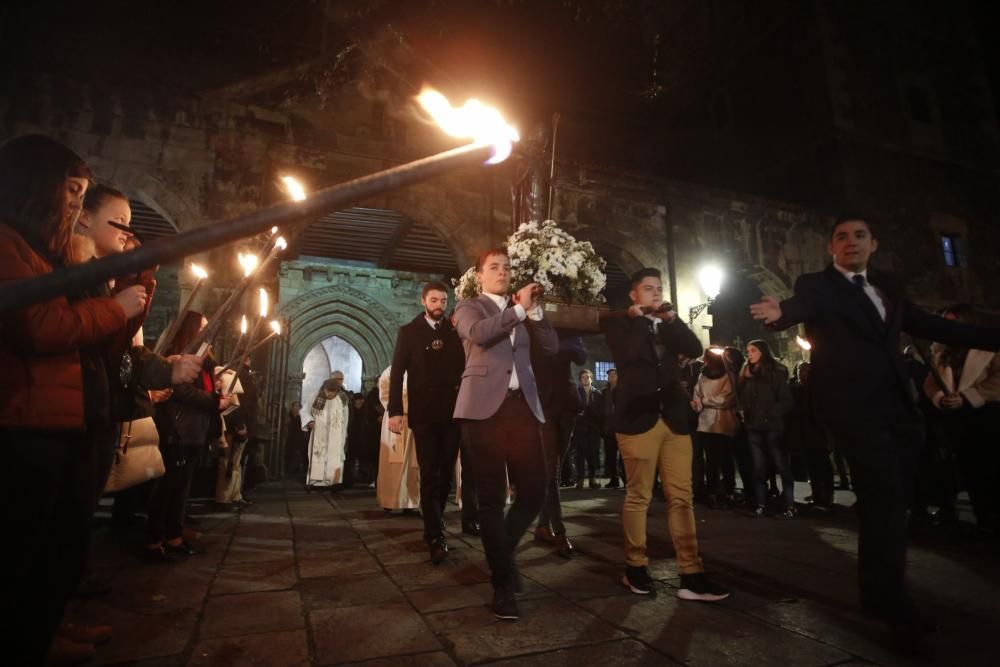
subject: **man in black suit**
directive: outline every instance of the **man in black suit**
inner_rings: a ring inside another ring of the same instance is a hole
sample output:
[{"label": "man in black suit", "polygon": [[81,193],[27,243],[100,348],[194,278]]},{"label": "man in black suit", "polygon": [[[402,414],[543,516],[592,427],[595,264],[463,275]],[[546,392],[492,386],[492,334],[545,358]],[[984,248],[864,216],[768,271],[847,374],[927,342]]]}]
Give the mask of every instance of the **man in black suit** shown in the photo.
[{"label": "man in black suit", "polygon": [[933,630],[933,625],[917,618],[905,586],[906,508],[912,489],[914,469],[924,436],[900,345],[901,330],[921,338],[992,350],[1000,348],[1000,332],[976,328],[927,314],[905,299],[887,275],[868,268],[869,257],[879,247],[868,222],[861,216],[846,216],[835,222],[828,249],[834,262],[822,272],[801,275],[794,285],[794,296],[780,302],[770,296],[751,306],[751,314],[774,331],[804,323],[807,338],[812,342],[810,387],[818,420],[827,427],[850,463],[858,500],[859,524],[859,584],[862,610],[887,623],[899,647],[911,652],[920,635]]},{"label": "man in black suit", "polygon": [[[448,303],[448,289],[444,284],[434,281],[423,286],[421,300],[424,310],[409,323],[399,329],[390,374],[390,389],[388,406],[389,430],[400,433],[405,418],[414,436],[420,475],[421,510],[424,524],[424,535],[433,564],[439,564],[447,557],[448,549],[444,531],[444,511],[450,490],[461,437],[460,426],[452,417],[465,363],[464,349],[458,336],[445,314]],[[463,531],[479,533],[474,517],[476,510],[473,489],[463,483]],[[407,373],[408,415],[403,411],[403,375]]]},{"label": "man in black suit", "polygon": [[590,489],[600,488],[596,480],[599,457],[599,447],[603,423],[604,395],[593,386],[593,375],[589,369],[582,369],[578,375],[579,384],[576,388],[578,403],[578,413],[573,435],[576,446],[577,470],[577,489],[584,488],[584,475],[586,469]]},{"label": "man in black suit", "polygon": [[709,580],[698,552],[691,477],[692,451],[689,416],[691,411],[689,399],[679,381],[678,354],[693,358],[702,354],[701,342],[676,315],[672,305],[663,303],[660,271],[645,267],[632,276],[631,304],[624,317],[607,317],[602,322],[619,376],[613,422],[627,477],[625,502],[622,513],[625,543],[626,572],[622,583],[637,595],[655,595],[654,583],[647,571],[646,541],[646,520],[656,474],[659,470],[668,506],[668,520],[681,578],[678,598],[710,602],[724,599],[729,593]]}]

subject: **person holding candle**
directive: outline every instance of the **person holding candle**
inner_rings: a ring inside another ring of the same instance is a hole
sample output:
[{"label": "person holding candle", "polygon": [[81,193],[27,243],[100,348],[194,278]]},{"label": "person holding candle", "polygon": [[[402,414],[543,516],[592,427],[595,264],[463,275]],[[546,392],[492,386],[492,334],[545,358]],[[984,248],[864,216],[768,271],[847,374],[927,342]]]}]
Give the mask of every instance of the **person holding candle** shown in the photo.
[{"label": "person holding candle", "polygon": [[[232,395],[222,395],[214,374],[216,363],[210,352],[205,357],[199,375],[192,382],[175,384],[170,398],[156,405],[155,421],[160,435],[160,446],[166,472],[157,482],[151,498],[148,513],[148,540],[142,552],[143,558],[156,562],[172,562],[179,556],[194,556],[203,552],[183,539],[183,520],[185,507],[198,457],[211,438],[221,436],[222,422],[220,414],[233,404]],[[197,311],[188,311],[168,352],[174,353],[188,348],[208,321]]]},{"label": "person holding candle", "polygon": [[[0,635],[8,665],[44,665],[66,603],[75,590],[86,565],[97,470],[97,453],[86,405],[80,353],[86,347],[103,343],[124,330],[129,319],[138,316],[145,307],[145,289],[138,285],[110,296],[70,300],[63,296],[29,306],[0,313],[0,365],[8,375],[0,387],[0,441],[4,442],[5,491],[8,495],[1,509],[5,530],[18,539],[2,551],[1,563],[8,583],[3,598],[4,621]],[[39,135],[29,135],[10,140],[0,150],[0,285],[46,274],[77,261],[72,235],[92,176],[89,168],[77,154],[55,140]]]}]

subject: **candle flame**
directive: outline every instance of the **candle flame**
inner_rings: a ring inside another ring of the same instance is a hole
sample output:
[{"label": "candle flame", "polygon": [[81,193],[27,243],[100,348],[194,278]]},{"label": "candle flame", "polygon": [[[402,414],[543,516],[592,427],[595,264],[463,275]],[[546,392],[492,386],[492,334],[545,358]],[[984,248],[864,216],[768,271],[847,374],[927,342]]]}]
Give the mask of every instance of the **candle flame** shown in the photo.
[{"label": "candle flame", "polygon": [[200,280],[204,280],[208,276],[207,272],[203,268],[196,264],[192,263],[190,266],[192,273]]},{"label": "candle flame", "polygon": [[287,247],[287,243],[284,238],[279,236],[275,242],[275,246],[281,250],[285,250]]},{"label": "candle flame", "polygon": [[[301,183],[295,178],[288,175],[279,177],[283,183],[288,194],[294,201],[302,201],[306,199],[306,195],[305,190]],[[273,231],[277,231],[275,227]]]},{"label": "candle flame", "polygon": [[268,312],[268,293],[264,288],[260,288],[259,291],[260,317],[266,317]]},{"label": "candle flame", "polygon": [[271,328],[276,335],[280,335],[281,331],[281,326],[279,320],[273,320],[269,323]]},{"label": "candle flame", "polygon": [[244,276],[250,276],[257,267],[259,261],[257,256],[253,254],[238,253],[238,260],[244,271]]},{"label": "candle flame", "polygon": [[796,336],[796,341],[799,346],[804,350],[808,351],[812,349],[812,345],[811,342],[799,336]]},{"label": "candle flame", "polygon": [[446,97],[440,93],[431,89],[424,89],[417,98],[420,104],[445,133],[458,138],[469,138],[478,143],[491,144],[495,147],[493,155],[486,163],[495,164],[503,161],[510,155],[513,143],[520,139],[517,130],[505,122],[498,110],[487,106],[475,99],[470,99],[460,108],[452,107]]},{"label": "candle flame", "polygon": [[241,319],[240,332],[240,333],[245,335],[247,331],[248,326],[247,322],[247,318],[244,314]]}]

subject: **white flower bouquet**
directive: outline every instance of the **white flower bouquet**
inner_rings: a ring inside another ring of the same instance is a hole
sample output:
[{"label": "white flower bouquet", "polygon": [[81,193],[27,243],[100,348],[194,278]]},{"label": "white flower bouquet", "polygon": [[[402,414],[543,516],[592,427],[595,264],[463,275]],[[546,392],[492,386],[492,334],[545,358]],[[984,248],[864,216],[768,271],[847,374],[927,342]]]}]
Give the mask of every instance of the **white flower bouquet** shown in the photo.
[{"label": "white flower bouquet", "polygon": [[[541,222],[524,223],[506,241],[505,248],[510,258],[512,275],[511,293],[529,283],[536,282],[544,288],[547,296],[569,304],[586,305],[599,305],[604,303],[604,296],[600,293],[606,285],[605,262],[596,252],[590,242],[580,242],[563,230],[552,220]],[[457,299],[473,298],[482,292],[473,267],[470,267],[457,281],[453,280]]]}]

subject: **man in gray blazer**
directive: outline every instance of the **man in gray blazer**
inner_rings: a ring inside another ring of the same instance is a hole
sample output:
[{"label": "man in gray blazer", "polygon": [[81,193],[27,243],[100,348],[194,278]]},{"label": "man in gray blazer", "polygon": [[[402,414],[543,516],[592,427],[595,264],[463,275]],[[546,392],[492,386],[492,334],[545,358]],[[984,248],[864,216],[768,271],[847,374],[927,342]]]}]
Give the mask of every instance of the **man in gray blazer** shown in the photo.
[{"label": "man in gray blazer", "polygon": [[[478,492],[480,529],[494,588],[493,612],[499,619],[514,620],[520,617],[515,595],[518,584],[513,559],[517,544],[540,510],[545,494],[545,466],[540,427],[544,418],[530,361],[531,344],[538,344],[546,354],[557,354],[560,345],[555,331],[545,319],[531,283],[508,298],[511,278],[510,260],[503,248],[487,250],[477,259],[476,270],[483,292],[479,297],[458,301],[455,313],[456,327],[465,347],[466,363],[453,417],[461,420],[469,463],[473,470]],[[516,498],[505,518],[508,474],[511,485],[516,489]]]}]

